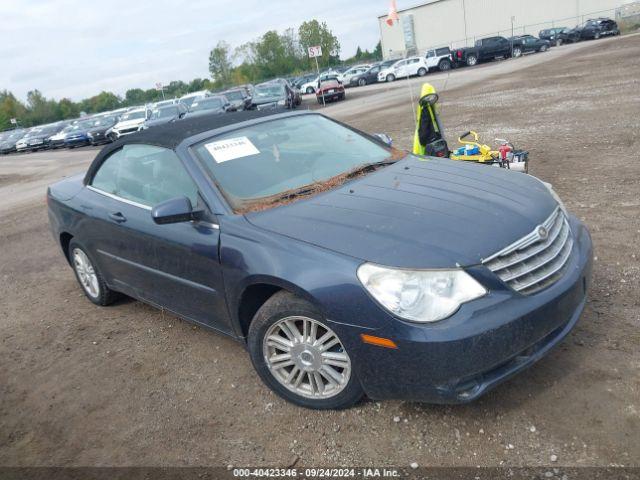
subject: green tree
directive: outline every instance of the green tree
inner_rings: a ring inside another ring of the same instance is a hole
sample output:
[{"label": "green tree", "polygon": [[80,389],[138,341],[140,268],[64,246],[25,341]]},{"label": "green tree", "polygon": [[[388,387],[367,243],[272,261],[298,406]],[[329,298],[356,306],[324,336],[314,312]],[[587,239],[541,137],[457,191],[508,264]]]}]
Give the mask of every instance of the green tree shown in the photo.
[{"label": "green tree", "polygon": [[380,40],[376,45],[376,46],[373,52],[374,59],[378,60],[382,60],[383,58],[382,45]]},{"label": "green tree", "polygon": [[[306,53],[309,47],[316,46],[321,46],[322,50],[322,57],[320,62],[324,66],[339,63],[340,44],[337,38],[330,30],[325,22],[320,23],[316,19],[302,23],[298,30],[300,48]],[[310,68],[313,64],[312,59],[308,59],[307,63]]]},{"label": "green tree", "polygon": [[362,50],[360,46],[358,46],[356,51],[355,58],[356,59],[360,59],[363,55],[363,54]]},{"label": "green tree", "polygon": [[213,50],[211,50],[209,57],[209,71],[215,82],[223,86],[231,84],[232,76],[232,59],[230,53],[230,45],[224,41],[220,41]]}]

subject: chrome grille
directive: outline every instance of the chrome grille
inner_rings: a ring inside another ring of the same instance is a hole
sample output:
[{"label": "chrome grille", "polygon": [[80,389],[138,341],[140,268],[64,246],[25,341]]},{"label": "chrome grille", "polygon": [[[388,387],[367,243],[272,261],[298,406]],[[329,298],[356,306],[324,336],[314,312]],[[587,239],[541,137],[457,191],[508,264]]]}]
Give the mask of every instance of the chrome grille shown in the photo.
[{"label": "chrome grille", "polygon": [[540,291],[556,282],[564,274],[573,246],[573,241],[568,221],[562,210],[558,207],[548,219],[531,233],[499,252],[484,260],[483,264],[514,290],[525,295],[530,295]]}]

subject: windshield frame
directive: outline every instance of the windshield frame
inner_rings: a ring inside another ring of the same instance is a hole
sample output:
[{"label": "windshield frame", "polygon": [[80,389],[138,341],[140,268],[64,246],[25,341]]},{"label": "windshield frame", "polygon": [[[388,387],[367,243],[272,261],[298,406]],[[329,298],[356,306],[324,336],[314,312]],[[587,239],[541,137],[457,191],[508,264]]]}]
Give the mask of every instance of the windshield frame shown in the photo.
[{"label": "windshield frame", "polygon": [[[410,153],[385,144],[378,139],[349,125],[328,117],[317,112],[288,112],[228,125],[217,129],[201,133],[183,141],[176,149],[177,154],[188,156],[195,164],[209,186],[214,190],[220,205],[227,215],[240,215],[267,210],[294,202],[298,198],[302,198],[338,188],[347,182],[369,172],[365,172],[353,177],[354,170],[358,170],[367,165],[363,164],[345,171],[338,175],[327,179],[319,185],[326,185],[326,188],[313,188],[319,184],[304,185],[296,189],[283,191],[275,195],[262,197],[249,201],[238,199],[234,202],[234,197],[230,196],[206,166],[196,150],[199,145],[206,141],[213,141],[218,137],[227,135],[236,131],[279,120],[312,115],[321,117],[347,129],[381,147],[390,154],[383,162],[375,162],[370,165],[395,163],[407,157]],[[305,189],[311,190],[307,193],[297,196],[296,192]],[[280,197],[280,201],[273,201],[272,197]]]}]

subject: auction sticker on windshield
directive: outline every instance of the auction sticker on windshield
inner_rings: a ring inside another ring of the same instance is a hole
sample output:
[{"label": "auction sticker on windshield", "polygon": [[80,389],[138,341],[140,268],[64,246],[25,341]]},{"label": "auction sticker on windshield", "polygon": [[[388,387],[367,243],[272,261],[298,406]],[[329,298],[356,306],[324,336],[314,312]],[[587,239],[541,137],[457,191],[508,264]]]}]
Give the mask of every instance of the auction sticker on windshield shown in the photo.
[{"label": "auction sticker on windshield", "polygon": [[204,145],[205,147],[217,163],[222,163],[227,161],[259,154],[260,152],[247,137],[238,137],[209,143]]}]

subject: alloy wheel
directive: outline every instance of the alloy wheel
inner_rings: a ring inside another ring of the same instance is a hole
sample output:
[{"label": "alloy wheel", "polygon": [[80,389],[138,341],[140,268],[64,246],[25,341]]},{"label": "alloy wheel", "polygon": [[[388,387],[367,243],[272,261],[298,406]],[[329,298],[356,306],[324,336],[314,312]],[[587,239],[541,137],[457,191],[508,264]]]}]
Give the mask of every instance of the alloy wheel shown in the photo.
[{"label": "alloy wheel", "polygon": [[94,299],[99,297],[100,293],[100,288],[97,276],[94,268],[91,262],[85,252],[78,248],[73,249],[73,262],[74,268],[78,276],[80,283],[87,294]]},{"label": "alloy wheel", "polygon": [[290,316],[277,321],[268,330],[263,339],[263,352],[265,362],[270,372],[279,383],[290,391],[305,398],[325,399],[337,396],[347,385],[351,377],[351,360],[336,333],[320,321],[304,316]]}]

